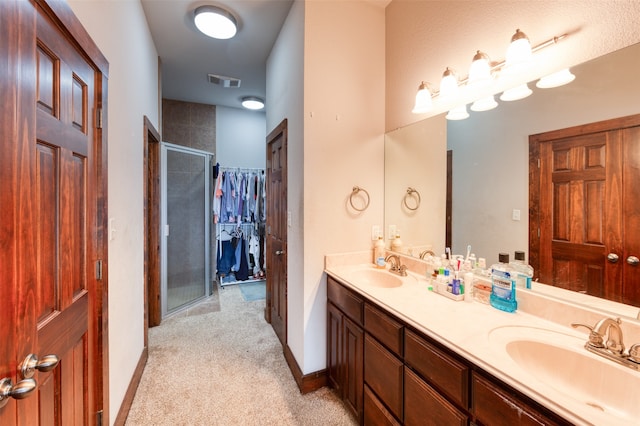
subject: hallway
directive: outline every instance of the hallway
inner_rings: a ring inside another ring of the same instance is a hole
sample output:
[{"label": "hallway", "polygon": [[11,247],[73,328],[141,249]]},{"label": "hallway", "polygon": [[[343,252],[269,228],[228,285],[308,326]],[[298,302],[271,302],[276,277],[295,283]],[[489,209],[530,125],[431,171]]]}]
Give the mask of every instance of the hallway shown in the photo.
[{"label": "hallway", "polygon": [[270,325],[263,320],[265,299],[251,302],[244,301],[238,285],[215,289],[211,297],[186,311],[164,320],[160,326],[149,329],[149,358],[125,425],[355,425],[356,423],[328,387],[306,395],[301,395],[285,361],[280,343]]}]

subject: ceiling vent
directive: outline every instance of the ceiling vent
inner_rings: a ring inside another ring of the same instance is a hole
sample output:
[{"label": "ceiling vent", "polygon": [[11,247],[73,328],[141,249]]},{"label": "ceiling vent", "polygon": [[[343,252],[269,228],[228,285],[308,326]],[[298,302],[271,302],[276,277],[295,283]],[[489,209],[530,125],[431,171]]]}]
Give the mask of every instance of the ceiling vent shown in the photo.
[{"label": "ceiling vent", "polygon": [[208,80],[210,83],[218,85],[225,88],[236,88],[240,87],[241,80],[236,78],[219,75],[212,74],[208,74]]}]

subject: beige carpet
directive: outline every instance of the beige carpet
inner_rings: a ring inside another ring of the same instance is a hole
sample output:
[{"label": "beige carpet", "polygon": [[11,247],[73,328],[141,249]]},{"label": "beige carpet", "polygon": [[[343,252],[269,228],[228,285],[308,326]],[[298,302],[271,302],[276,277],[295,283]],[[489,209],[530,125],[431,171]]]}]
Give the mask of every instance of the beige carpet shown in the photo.
[{"label": "beige carpet", "polygon": [[219,301],[219,311],[192,309],[189,314],[175,316],[165,320],[160,326],[149,330],[149,358],[126,423],[131,426],[136,425],[355,425],[356,423],[330,389],[324,388],[306,395],[301,395],[284,359],[281,345],[271,327],[263,318],[265,301],[244,302],[237,284],[220,289],[212,296]]}]

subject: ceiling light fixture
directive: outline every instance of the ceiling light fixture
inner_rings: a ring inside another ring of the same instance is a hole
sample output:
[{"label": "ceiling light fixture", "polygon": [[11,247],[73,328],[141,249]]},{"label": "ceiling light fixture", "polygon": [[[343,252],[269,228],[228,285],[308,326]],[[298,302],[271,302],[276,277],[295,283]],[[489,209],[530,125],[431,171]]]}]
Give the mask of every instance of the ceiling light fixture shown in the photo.
[{"label": "ceiling light fixture", "polygon": [[258,97],[252,96],[242,97],[242,106],[245,108],[252,110],[259,110],[263,108],[264,108],[264,100]]},{"label": "ceiling light fixture", "polygon": [[[459,81],[454,72],[448,66],[443,74],[439,91],[432,91],[428,82],[423,81],[419,86],[412,112],[417,114],[429,112],[433,107],[434,100],[449,104],[453,103],[457,100],[462,101],[459,94],[461,85],[471,88],[484,88],[484,94],[474,101],[471,107],[471,111],[488,111],[498,106],[493,95],[486,96],[486,88],[500,78],[501,71],[512,78],[530,67],[535,52],[554,44],[565,38],[568,34],[553,37],[532,48],[528,37],[518,28],[511,38],[511,42],[507,50],[505,60],[497,63],[491,62],[488,55],[481,51],[477,50],[469,70],[469,76]],[[536,85],[540,88],[547,88],[556,87],[571,82],[576,77],[567,69],[542,78]],[[504,101],[511,101],[525,98],[532,93],[526,82],[504,91],[500,98]],[[447,115],[447,119],[463,119],[467,117],[466,105],[453,108]]]},{"label": "ceiling light fixture", "polygon": [[197,28],[204,34],[210,37],[218,39],[229,39],[236,35],[237,29],[237,22],[234,16],[229,12],[219,7],[210,5],[204,5],[195,9],[194,14],[194,22]]}]

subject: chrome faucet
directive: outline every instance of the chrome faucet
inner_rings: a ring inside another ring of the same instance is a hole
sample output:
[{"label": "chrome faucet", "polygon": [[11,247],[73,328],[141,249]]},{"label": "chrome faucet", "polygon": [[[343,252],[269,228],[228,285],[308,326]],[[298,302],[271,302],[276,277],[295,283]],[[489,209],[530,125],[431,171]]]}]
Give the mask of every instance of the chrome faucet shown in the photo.
[{"label": "chrome faucet", "polygon": [[399,256],[395,254],[390,254],[385,258],[385,262],[389,262],[390,266],[389,271],[397,274],[401,276],[407,276],[406,265],[402,265]]},{"label": "chrome faucet", "polygon": [[622,329],[620,327],[621,321],[619,317],[615,320],[610,318],[604,318],[598,322],[593,329],[593,331],[601,336],[608,336],[604,347],[613,353],[620,355],[624,352],[625,348],[623,341]]},{"label": "chrome faucet", "polygon": [[585,349],[591,352],[623,365],[634,369],[640,372],[640,344],[636,344],[631,347],[628,353],[625,353],[622,330],[620,326],[621,322],[620,318],[603,318],[593,327],[584,324],[574,323],[570,325],[575,328],[582,326],[590,330],[588,342],[585,345]]},{"label": "chrome faucet", "polygon": [[428,254],[432,256],[436,255],[435,254],[432,250],[426,249],[419,254],[419,258],[423,260],[426,255]]}]

